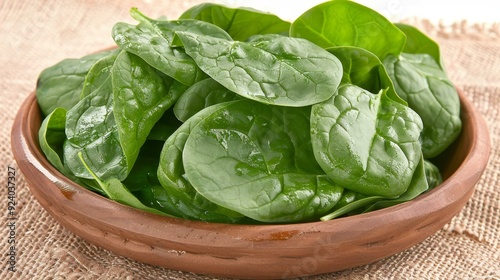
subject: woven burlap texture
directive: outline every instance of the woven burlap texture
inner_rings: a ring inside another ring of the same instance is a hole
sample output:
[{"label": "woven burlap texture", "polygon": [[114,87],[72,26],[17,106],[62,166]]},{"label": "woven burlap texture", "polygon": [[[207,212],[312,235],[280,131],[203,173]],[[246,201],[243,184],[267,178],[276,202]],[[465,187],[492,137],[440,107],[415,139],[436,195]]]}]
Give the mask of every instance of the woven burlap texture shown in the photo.
[{"label": "woven burlap texture", "polygon": [[[156,16],[165,15],[170,18],[177,18],[181,12],[200,1],[131,1],[31,1],[5,0],[0,2],[0,125],[0,158],[2,163],[0,213],[3,220],[0,236],[1,268],[0,279],[213,279],[208,277],[146,265],[114,254],[84,241],[61,226],[47,214],[30,193],[22,175],[18,172],[16,178],[17,203],[16,208],[17,222],[16,233],[17,273],[7,272],[6,255],[9,247],[7,235],[7,171],[9,166],[18,169],[11,152],[10,131],[14,117],[23,100],[34,90],[37,77],[40,71],[64,58],[79,57],[94,51],[113,45],[110,30],[114,23],[120,21],[134,23],[128,13],[130,7],[136,6],[149,15]],[[413,19],[408,21],[417,25],[440,43],[447,70],[452,81],[463,90],[486,121],[489,128],[492,146],[490,160],[486,170],[476,187],[475,193],[462,211],[439,231],[421,243],[396,255],[372,264],[337,273],[312,277],[307,279],[500,279],[500,147],[500,39],[499,24],[469,24],[465,22],[444,26],[420,19]]]}]

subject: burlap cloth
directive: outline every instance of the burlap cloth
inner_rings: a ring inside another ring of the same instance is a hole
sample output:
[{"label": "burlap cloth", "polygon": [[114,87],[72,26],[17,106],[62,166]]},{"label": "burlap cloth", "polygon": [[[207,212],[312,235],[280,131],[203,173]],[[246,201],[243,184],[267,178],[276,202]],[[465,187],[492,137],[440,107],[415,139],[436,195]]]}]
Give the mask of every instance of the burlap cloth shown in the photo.
[{"label": "burlap cloth", "polygon": [[[177,18],[182,11],[199,1],[117,1],[35,1],[1,0],[0,6],[0,154],[2,183],[0,205],[2,221],[0,233],[0,279],[212,279],[208,277],[146,265],[114,254],[84,241],[61,226],[45,212],[31,194],[19,170],[17,176],[17,226],[16,231],[17,273],[7,272],[8,233],[7,222],[7,167],[17,167],[11,152],[10,133],[13,119],[21,103],[33,90],[40,71],[64,58],[81,56],[114,44],[110,36],[110,29],[116,21],[134,22],[127,13],[130,7],[137,6],[147,14],[154,16],[165,15],[170,18]],[[401,253],[369,265],[333,274],[313,277],[309,279],[384,279],[388,278],[439,279],[500,279],[500,114],[500,28],[498,24],[474,25],[461,22],[454,25],[442,26],[421,19],[412,21],[441,43],[443,55],[451,80],[463,90],[485,119],[490,130],[492,145],[490,161],[484,174],[476,187],[475,193],[465,207],[450,223],[421,243]]]}]

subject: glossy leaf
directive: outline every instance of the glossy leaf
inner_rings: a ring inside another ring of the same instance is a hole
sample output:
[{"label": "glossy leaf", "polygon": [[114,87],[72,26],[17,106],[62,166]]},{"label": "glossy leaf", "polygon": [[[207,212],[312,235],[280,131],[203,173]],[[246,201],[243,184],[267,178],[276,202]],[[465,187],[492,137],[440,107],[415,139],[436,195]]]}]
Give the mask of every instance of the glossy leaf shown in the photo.
[{"label": "glossy leaf", "polygon": [[106,181],[101,181],[90,168],[86,163],[83,158],[81,153],[79,153],[78,156],[81,161],[83,166],[86,168],[88,173],[92,175],[93,179],[97,182],[104,191],[106,196],[112,200],[135,208],[156,214],[163,215],[168,215],[151,207],[146,206],[141,202],[123,185],[121,181],[115,178],[111,178]]},{"label": "glossy leaf", "polygon": [[442,63],[439,46],[436,42],[414,26],[412,26],[407,24],[399,23],[394,24],[402,31],[405,33],[407,39],[405,46],[403,50],[404,53],[421,54],[428,54],[433,57],[438,64],[440,64],[442,69],[444,70]]},{"label": "glossy leaf", "polygon": [[389,56],[384,60],[384,64],[389,74],[400,97],[407,101],[410,108],[416,111],[422,119],[424,126],[422,134],[422,149],[425,158],[431,158],[436,156],[446,149],[458,136],[461,130],[462,125],[460,117],[460,103],[457,91],[437,62],[430,55],[424,54],[408,54],[404,53],[398,56]]},{"label": "glossy leaf", "polygon": [[366,50],[361,48],[347,46],[349,47],[335,47],[327,48],[328,51],[336,56],[341,61],[344,74],[342,78],[342,83],[352,84],[360,87],[370,92],[377,93],[381,90],[387,90],[387,95],[392,99],[401,103],[407,105],[406,101],[402,100],[397,94],[394,88],[394,86],[383,64],[377,56]]},{"label": "glossy leaf", "polygon": [[96,173],[101,180],[106,180],[113,177],[124,179],[127,175],[126,159],[120,144],[118,131],[113,113],[113,89],[109,72],[103,72],[105,82],[101,86],[78,102],[73,108],[68,111],[66,123],[66,133],[68,140],[64,145],[64,159],[66,164],[74,175],[81,178],[92,179],[92,176],[82,164],[77,155],[81,152],[85,161]]},{"label": "glossy leaf", "polygon": [[420,160],[421,152],[419,138],[422,128],[421,120],[417,114],[408,107],[389,98],[385,92],[375,95],[357,86],[345,84],[341,86],[332,98],[327,101],[313,106],[311,117],[311,135],[315,158],[323,169],[333,181],[348,189],[368,195],[391,197],[397,197],[406,191]]},{"label": "glossy leaf", "polygon": [[163,199],[166,208],[171,203],[175,204],[179,210],[175,215],[186,218],[206,221],[221,222],[234,222],[242,218],[242,215],[215,204],[199,194],[187,179],[183,163],[184,161],[183,151],[188,137],[194,127],[203,119],[213,113],[226,107],[229,103],[221,103],[207,108],[190,118],[165,141],[160,157],[160,163],[158,169],[158,178],[166,193]]},{"label": "glossy leaf", "polygon": [[103,57],[108,55],[110,51],[104,51],[89,55],[76,59],[65,59],[54,65],[43,70],[40,74],[37,82],[36,97],[41,110],[44,115],[48,115],[55,109],[59,107],[68,110],[74,106],[79,100],[85,78],[89,70],[96,61]]},{"label": "glossy leaf", "polygon": [[243,41],[251,36],[259,34],[278,34],[287,35],[290,27],[290,23],[281,19],[275,15],[250,8],[231,8],[223,5],[211,3],[202,3],[187,10],[179,17],[182,19],[197,19],[214,24],[225,30],[234,40]]},{"label": "glossy leaf", "polygon": [[190,85],[206,77],[189,56],[185,53],[183,49],[171,47],[172,39],[175,31],[187,31],[205,34],[216,37],[230,39],[229,35],[217,26],[200,21],[192,20],[182,20],[172,21],[154,20],[147,17],[141,13],[136,9],[131,9],[131,15],[140,22],[136,26],[125,23],[118,23],[114,25],[112,32],[113,39],[121,48],[139,56],[152,66],[183,84]]},{"label": "glossy leaf", "polygon": [[339,0],[334,1],[328,1],[311,8],[300,16],[292,23],[290,31],[290,36],[304,38],[324,48],[339,46],[351,46],[363,48],[373,53],[381,59],[385,57],[389,54],[399,54],[403,50],[406,38],[405,34],[387,19],[372,9],[351,1]]},{"label": "glossy leaf", "polygon": [[219,83],[228,89],[244,97],[269,104],[298,107],[314,104],[328,99],[339,85],[342,75],[342,67],[340,61],[333,55],[304,39],[292,38],[282,36],[278,38],[274,36],[267,40],[262,39],[256,42],[242,42],[226,40],[187,32],[176,32],[182,41],[187,53],[193,58],[202,70]]},{"label": "glossy leaf", "polygon": [[409,201],[415,198],[429,189],[429,187],[424,166],[425,166],[425,162],[423,158],[422,158],[417,168],[416,169],[411,182],[406,192],[399,196],[398,198],[386,200],[380,200],[366,208],[363,212],[368,212],[389,207]]},{"label": "glossy leaf", "polygon": [[309,128],[310,107],[294,108],[268,105],[247,100],[233,101],[233,103],[203,119],[192,129],[184,147],[183,158],[187,179],[200,194],[215,203],[243,214],[255,220],[265,222],[292,222],[309,221],[322,215],[332,208],[340,198],[343,189],[330,181],[315,161],[310,141]]},{"label": "glossy leaf", "polygon": [[152,128],[170,106],[172,106],[182,93],[178,91],[170,91],[171,85],[175,82],[170,78],[165,76],[154,68],[150,66],[138,56],[123,51],[117,58],[112,70],[113,92],[113,112],[118,132],[120,143],[126,158],[127,174],[136,161],[140,148],[146,140]]},{"label": "glossy leaf", "polygon": [[211,78],[206,79],[198,82],[187,89],[177,101],[174,107],[174,115],[181,121],[185,121],[203,109],[212,105],[228,101],[239,99],[239,96],[235,93],[229,90]]},{"label": "glossy leaf", "polygon": [[138,57],[123,51],[117,58],[111,72],[100,72],[104,77],[98,77],[104,81],[101,86],[84,98],[67,113],[66,133],[69,141],[65,146],[65,158],[72,172],[78,177],[91,179],[91,176],[75,157],[81,151],[85,161],[101,180],[105,181],[110,178],[125,179],[133,166],[141,147],[155,123],[160,119],[163,114],[175,101],[181,93],[171,89],[174,81],[154,69]]},{"label": "glossy leaf", "polygon": [[82,91],[80,95],[80,99],[81,99],[88,95],[106,82],[108,74],[111,70],[116,58],[121,51],[122,50],[116,49],[117,50],[110,51],[108,55],[104,56],[95,62],[89,70],[85,78],[83,85]]},{"label": "glossy leaf", "polygon": [[67,176],[69,175],[63,163],[63,145],[66,138],[65,130],[66,114],[66,109],[62,108],[56,108],[44,119],[40,127],[38,137],[40,147],[50,163],[57,169]]},{"label": "glossy leaf", "polygon": [[433,189],[434,188],[443,182],[443,179],[438,167],[431,162],[427,160],[425,160],[424,165],[425,174],[429,188],[429,189]]}]

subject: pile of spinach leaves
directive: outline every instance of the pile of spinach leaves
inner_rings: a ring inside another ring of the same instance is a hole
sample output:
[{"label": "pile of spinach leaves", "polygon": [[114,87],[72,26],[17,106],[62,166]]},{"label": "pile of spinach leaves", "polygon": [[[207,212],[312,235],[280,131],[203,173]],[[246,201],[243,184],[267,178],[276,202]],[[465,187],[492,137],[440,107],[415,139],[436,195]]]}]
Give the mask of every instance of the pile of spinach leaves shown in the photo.
[{"label": "pile of spinach leaves", "polygon": [[234,8],[206,3],[190,8],[176,20],[151,19],[133,7],[131,14],[138,24],[116,23],[111,34],[118,47],[76,59],[66,59],[44,70],[38,80],[36,96],[45,118],[39,132],[40,145],[48,160],[66,176],[85,187],[118,202],[150,212],[195,220],[229,223],[291,223],[323,220],[380,209],[410,200],[439,184],[442,178],[432,159],[444,151],[458,136],[461,126],[458,94],[446,75],[437,44],[413,26],[392,23],[375,11],[351,1],[335,0],[315,6],[290,23],[274,15],[247,8]]}]

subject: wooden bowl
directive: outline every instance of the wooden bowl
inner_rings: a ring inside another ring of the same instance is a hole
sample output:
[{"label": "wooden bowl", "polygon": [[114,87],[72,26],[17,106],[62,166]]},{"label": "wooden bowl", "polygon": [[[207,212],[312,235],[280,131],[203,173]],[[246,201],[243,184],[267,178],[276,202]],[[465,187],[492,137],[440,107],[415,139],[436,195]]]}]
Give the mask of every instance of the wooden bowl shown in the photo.
[{"label": "wooden bowl", "polygon": [[18,165],[26,180],[32,193],[47,212],[66,228],[89,242],[123,256],[142,262],[163,267],[213,276],[257,279],[298,277],[338,271],[374,262],[402,251],[422,241],[440,229],[460,211],[473,193],[474,187],[485,168],[489,157],[490,143],[487,128],[483,119],[460,90],[462,110],[463,130],[458,140],[438,160],[445,180],[440,186],[410,202],[369,213],[322,222],[279,225],[235,225],[200,222],[154,215],[119,204],[89,191],[66,178],[49,164],[40,150],[38,143],[38,130],[41,122],[40,111],[33,93],[26,99],[15,118],[11,137],[13,152]]}]

